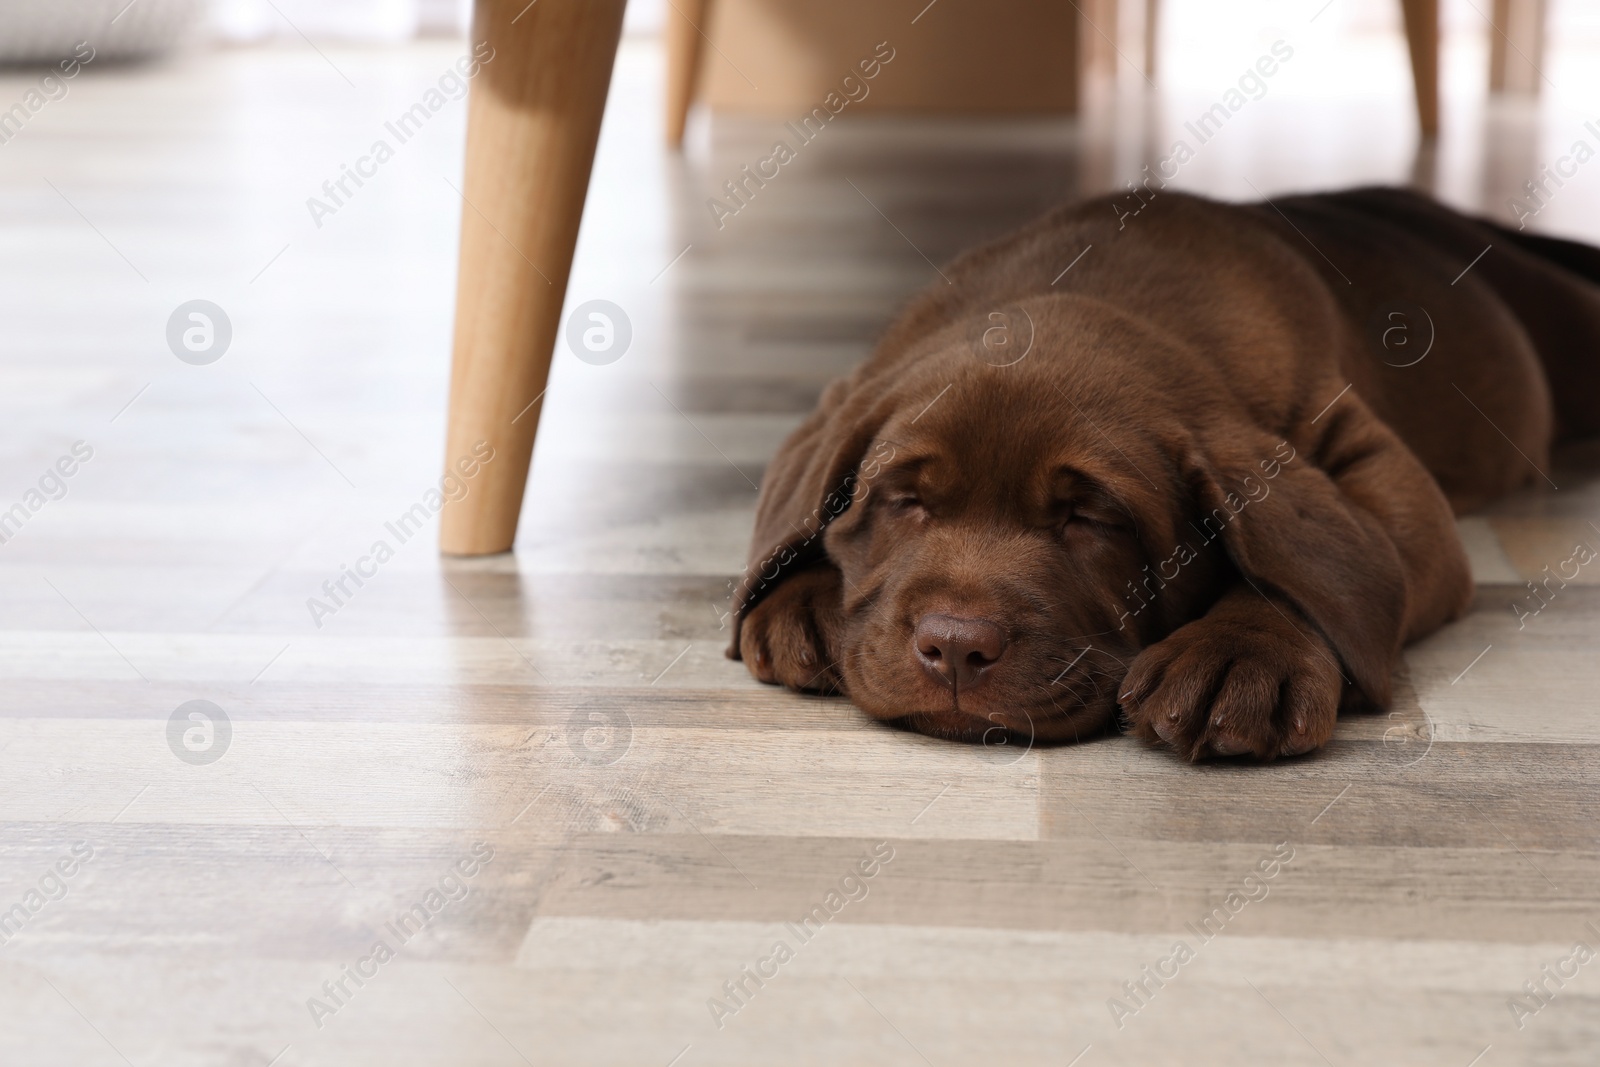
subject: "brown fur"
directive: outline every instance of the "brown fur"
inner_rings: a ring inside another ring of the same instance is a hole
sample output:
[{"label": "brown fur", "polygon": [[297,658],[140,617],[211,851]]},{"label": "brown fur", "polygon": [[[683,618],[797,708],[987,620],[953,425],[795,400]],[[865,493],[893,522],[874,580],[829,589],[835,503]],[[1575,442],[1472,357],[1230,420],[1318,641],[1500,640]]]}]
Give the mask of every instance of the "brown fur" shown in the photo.
[{"label": "brown fur", "polygon": [[[937,735],[974,740],[1001,730],[1047,741],[1090,736],[1122,714],[1140,737],[1169,744],[1185,756],[1300,754],[1328,741],[1340,708],[1383,708],[1401,647],[1462,614],[1473,588],[1451,514],[1539,481],[1555,440],[1600,432],[1600,250],[1501,230],[1400,190],[1370,189],[1237,206],[1166,192],[1125,220],[1107,199],[1066,207],[958,261],[911,303],[862,367],[832,386],[768,468],[748,568],[737,592],[732,654],[764,681],[847,695],[872,716]],[[994,656],[944,642],[940,625],[1004,636]]]}]

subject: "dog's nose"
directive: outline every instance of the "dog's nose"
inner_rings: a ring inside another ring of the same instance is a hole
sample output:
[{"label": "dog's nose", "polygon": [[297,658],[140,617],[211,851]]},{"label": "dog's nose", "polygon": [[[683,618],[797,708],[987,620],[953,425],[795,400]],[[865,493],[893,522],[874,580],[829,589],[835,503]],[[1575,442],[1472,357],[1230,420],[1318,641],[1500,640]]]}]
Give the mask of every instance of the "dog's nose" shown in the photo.
[{"label": "dog's nose", "polygon": [[915,628],[914,643],[917,656],[924,669],[947,685],[960,689],[969,688],[981,680],[1003,654],[1006,646],[1005,633],[997,624],[986,620],[935,614],[921,616]]}]

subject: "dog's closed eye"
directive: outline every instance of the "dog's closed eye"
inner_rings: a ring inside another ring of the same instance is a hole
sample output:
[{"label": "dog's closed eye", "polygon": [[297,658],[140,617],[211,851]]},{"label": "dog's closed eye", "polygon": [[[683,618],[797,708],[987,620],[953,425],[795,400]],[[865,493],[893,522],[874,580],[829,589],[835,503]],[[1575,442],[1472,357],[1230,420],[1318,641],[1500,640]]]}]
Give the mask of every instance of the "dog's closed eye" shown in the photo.
[{"label": "dog's closed eye", "polygon": [[1064,514],[1057,519],[1065,525],[1089,526],[1105,531],[1110,531],[1128,528],[1131,522],[1129,516],[1120,509],[1096,506],[1091,504],[1071,503],[1063,506]]},{"label": "dog's closed eye", "polygon": [[919,517],[926,514],[926,508],[921,498],[914,492],[891,493],[886,499],[889,510],[899,516]]},{"label": "dog's closed eye", "polygon": [[1130,510],[1099,483],[1075,472],[1068,472],[1065,478],[1060,479],[1050,506],[1050,519],[1065,532],[1081,531],[1108,534],[1132,529],[1134,521]]}]

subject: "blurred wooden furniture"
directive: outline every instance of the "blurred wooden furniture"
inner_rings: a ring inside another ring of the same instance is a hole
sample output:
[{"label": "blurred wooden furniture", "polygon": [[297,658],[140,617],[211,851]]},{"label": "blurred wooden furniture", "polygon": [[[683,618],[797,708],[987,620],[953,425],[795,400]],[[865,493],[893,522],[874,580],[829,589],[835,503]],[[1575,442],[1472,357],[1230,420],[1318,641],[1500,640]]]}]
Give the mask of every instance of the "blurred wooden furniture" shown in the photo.
[{"label": "blurred wooden furniture", "polygon": [[[720,65],[703,74],[706,41],[736,42],[766,83],[776,67],[776,87],[764,83],[760,93],[768,108],[779,110],[822,96],[834,71],[848,71],[852,58],[836,42],[852,36],[875,41],[874,25],[895,26],[894,36],[903,38],[910,14],[917,15],[917,47],[903,49],[902,67],[871,100],[868,107],[952,111],[1076,110],[1090,82],[1111,75],[1119,63],[1131,65],[1147,78],[1155,76],[1158,0],[1082,0],[1062,8],[1003,2],[986,4],[981,19],[961,17],[974,12],[948,3],[936,8],[913,0],[862,7],[847,0],[812,0],[795,19],[793,0],[675,0],[668,14],[667,137],[670,145],[680,144],[689,106],[701,94],[719,108],[739,105],[755,94],[740,92],[749,79]],[[1438,0],[1400,0],[1412,67],[1419,124],[1426,136],[1438,130]],[[923,64],[932,74],[905,71],[905,64]],[[1070,58],[1066,64],[1051,64],[1056,55]],[[1528,4],[1536,0],[1499,0],[1503,3]],[[810,76],[811,87],[795,91]]]},{"label": "blurred wooden furniture", "polygon": [[1439,51],[1438,0],[1401,0],[1402,12],[1410,56],[1416,105],[1420,129],[1425,137],[1436,137],[1439,129],[1438,56]]},{"label": "blurred wooden furniture", "polygon": [[813,111],[831,93],[849,100],[845,112],[880,111],[962,114],[1074,113],[1080,106],[1079,88],[1100,38],[1083,20],[1104,26],[1111,0],[1074,0],[1075,4],[1012,0],[906,0],[703,0],[693,10],[675,0],[668,12],[668,136],[671,144],[692,97],[716,114],[736,112],[788,120]]},{"label": "blurred wooden furniture", "polygon": [[[543,397],[626,0],[477,0],[473,36],[495,49],[471,90],[446,465],[454,468],[481,440],[494,447],[496,459],[479,474],[474,491],[442,512],[441,549],[448,554],[478,555],[508,551],[513,543]],[[1037,98],[1056,109],[1073,110],[1081,102],[1083,82],[1113,69],[1128,56],[1119,46],[1119,0],[1080,0],[1068,9],[1017,7],[1055,48],[1041,52],[1033,33],[1021,34],[1002,16],[1017,0],[996,0],[981,9],[946,0],[938,21],[919,27],[920,60],[908,47],[899,74],[918,62],[959,87],[955,95],[977,106]],[[667,138],[678,144],[703,65],[711,0],[671,0],[667,28]],[[1421,128],[1430,137],[1438,128],[1437,0],[1402,0]],[[1066,63],[973,64],[982,40],[1006,46],[999,55],[1066,56]],[[872,18],[835,0],[800,9],[779,0],[760,1],[786,15]],[[1156,0],[1145,0],[1142,57],[1146,77],[1154,63]],[[966,34],[951,10],[986,17],[989,32]],[[1541,7],[1540,0],[1497,0],[1496,12]],[[877,91],[878,107],[906,91],[887,79]],[[908,28],[937,11],[931,3],[909,20]],[[1502,80],[1516,69],[1501,57]]]},{"label": "blurred wooden furniture", "polygon": [[667,58],[666,91],[666,139],[671,146],[681,145],[688,112],[692,103],[700,68],[700,58],[705,38],[702,28],[710,0],[672,0],[667,11],[664,29]]},{"label": "blurred wooden furniture", "polygon": [[1490,50],[1489,86],[1492,91],[1537,94],[1542,78],[1544,28],[1547,6],[1545,0],[1494,0],[1492,12],[1492,29],[1489,36]]}]

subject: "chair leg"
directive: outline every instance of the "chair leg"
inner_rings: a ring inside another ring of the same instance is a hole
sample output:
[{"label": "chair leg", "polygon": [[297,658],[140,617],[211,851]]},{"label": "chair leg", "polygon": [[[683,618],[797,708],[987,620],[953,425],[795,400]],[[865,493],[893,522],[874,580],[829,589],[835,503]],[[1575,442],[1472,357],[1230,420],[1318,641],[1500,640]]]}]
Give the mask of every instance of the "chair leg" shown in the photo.
[{"label": "chair leg", "polygon": [[703,34],[707,27],[711,0],[673,0],[666,18],[667,85],[666,98],[667,105],[665,126],[667,145],[672,148],[681,147],[688,113],[692,103],[703,52]]},{"label": "chair leg", "polygon": [[1078,35],[1077,50],[1079,66],[1078,104],[1081,112],[1091,91],[1091,84],[1097,82],[1113,87],[1117,84],[1119,56],[1117,43],[1119,36],[1119,0],[1082,0],[1075,4],[1078,14]]},{"label": "chair leg", "polygon": [[1492,9],[1492,27],[1489,38],[1490,52],[1489,86],[1491,91],[1537,94],[1540,88],[1546,6],[1545,0],[1495,0]]},{"label": "chair leg", "polygon": [[1158,43],[1158,16],[1159,0],[1147,0],[1145,7],[1143,32],[1144,58],[1144,75],[1152,81],[1157,81]]},{"label": "chair leg", "polygon": [[1488,35],[1489,63],[1489,88],[1491,92],[1504,92],[1506,87],[1506,62],[1509,52],[1505,31],[1510,15],[1511,0],[1493,0],[1490,16],[1490,27]]},{"label": "chair leg", "polygon": [[1436,137],[1439,129],[1439,104],[1438,63],[1439,53],[1438,0],[1402,0],[1403,14],[1411,61],[1419,122],[1424,137]]},{"label": "chair leg", "polygon": [[513,543],[539,415],[619,37],[625,0],[476,0],[473,41],[494,48],[470,91],[446,470],[474,456],[474,446],[485,441],[495,454],[470,478],[468,495],[444,506],[439,546],[448,554],[477,555],[507,551]]}]

